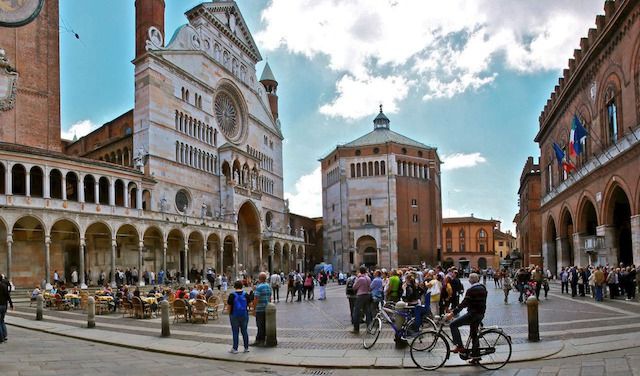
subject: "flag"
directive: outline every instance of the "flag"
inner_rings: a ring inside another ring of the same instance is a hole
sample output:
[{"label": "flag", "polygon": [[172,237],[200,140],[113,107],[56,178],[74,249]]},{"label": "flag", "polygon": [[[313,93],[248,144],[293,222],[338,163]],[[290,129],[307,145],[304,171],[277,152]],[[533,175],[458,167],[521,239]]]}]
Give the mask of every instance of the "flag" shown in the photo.
[{"label": "flag", "polygon": [[577,115],[574,115],[571,132],[570,143],[571,141],[571,148],[573,151],[574,155],[578,155],[582,153],[582,141],[586,137],[588,133],[586,129],[581,122]]},{"label": "flag", "polygon": [[564,151],[554,142],[553,144],[553,148],[558,162],[567,173],[571,171],[576,169],[575,165],[568,159]]}]

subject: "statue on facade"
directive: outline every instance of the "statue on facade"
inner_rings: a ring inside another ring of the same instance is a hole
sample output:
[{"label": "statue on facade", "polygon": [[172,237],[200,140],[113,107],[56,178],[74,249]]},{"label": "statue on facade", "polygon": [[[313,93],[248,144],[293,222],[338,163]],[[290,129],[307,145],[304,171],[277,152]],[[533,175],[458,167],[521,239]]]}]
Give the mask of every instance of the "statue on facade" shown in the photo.
[{"label": "statue on facade", "polygon": [[284,210],[285,212],[289,212],[289,199],[285,199],[284,202]]},{"label": "statue on facade", "polygon": [[163,213],[167,210],[167,199],[163,196],[160,201],[160,212],[164,212]]},{"label": "statue on facade", "polygon": [[200,218],[203,219],[204,219],[206,215],[207,209],[208,208],[206,203],[204,203],[201,205]]},{"label": "statue on facade", "polygon": [[141,147],[137,149],[136,157],[134,159],[134,166],[138,169],[142,169],[144,166],[144,161],[145,151],[143,147]]},{"label": "statue on facade", "polygon": [[233,173],[233,180],[235,185],[239,184],[240,180],[239,172],[236,169]]}]

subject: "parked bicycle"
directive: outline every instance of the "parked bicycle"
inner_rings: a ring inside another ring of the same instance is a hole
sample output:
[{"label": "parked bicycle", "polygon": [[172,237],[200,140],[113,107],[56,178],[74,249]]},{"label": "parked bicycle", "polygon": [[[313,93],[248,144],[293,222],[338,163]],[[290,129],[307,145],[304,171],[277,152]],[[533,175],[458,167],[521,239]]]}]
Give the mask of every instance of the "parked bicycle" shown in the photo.
[{"label": "parked bicycle", "polygon": [[[430,311],[428,307],[418,306],[400,310],[396,310],[393,303],[388,303],[381,307],[372,321],[367,327],[363,337],[363,345],[365,349],[369,349],[374,346],[378,339],[381,331],[383,322],[389,324],[394,331],[396,339],[406,340],[411,338],[423,331],[428,330],[436,330],[436,323],[429,317]],[[416,317],[414,314],[414,309],[421,309],[423,313],[420,320],[420,325],[416,325]],[[395,317],[402,317],[404,323],[400,326],[396,326]]]},{"label": "parked bicycle", "polygon": [[[497,327],[484,328],[481,323],[478,332],[478,338],[479,346],[473,354],[471,334],[467,340],[464,351],[458,354],[462,360],[472,360],[472,364],[476,364],[488,370],[497,370],[507,364],[510,359],[512,352],[511,338],[501,329]],[[450,356],[451,352],[450,348],[453,341],[449,334],[444,331],[446,320],[438,317],[436,330],[427,330],[418,334],[411,343],[410,354],[413,361],[420,368],[426,370],[435,370],[443,366]]]}]

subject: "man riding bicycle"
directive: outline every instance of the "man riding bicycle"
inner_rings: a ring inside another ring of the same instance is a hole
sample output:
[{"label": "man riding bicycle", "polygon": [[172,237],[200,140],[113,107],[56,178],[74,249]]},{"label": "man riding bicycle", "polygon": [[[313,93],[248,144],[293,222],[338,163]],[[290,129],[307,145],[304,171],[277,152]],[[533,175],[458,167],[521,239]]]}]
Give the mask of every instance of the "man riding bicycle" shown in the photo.
[{"label": "man riding bicycle", "polygon": [[472,362],[477,362],[479,345],[478,336],[478,329],[481,322],[483,320],[486,309],[487,290],[483,284],[479,283],[480,279],[478,274],[472,272],[468,277],[471,286],[466,292],[464,299],[458,306],[446,315],[446,321],[450,320],[465,308],[467,308],[467,313],[450,322],[450,328],[453,341],[456,346],[451,352],[456,353],[465,352],[460,334],[459,327],[466,325],[470,325],[470,335],[472,339]]}]

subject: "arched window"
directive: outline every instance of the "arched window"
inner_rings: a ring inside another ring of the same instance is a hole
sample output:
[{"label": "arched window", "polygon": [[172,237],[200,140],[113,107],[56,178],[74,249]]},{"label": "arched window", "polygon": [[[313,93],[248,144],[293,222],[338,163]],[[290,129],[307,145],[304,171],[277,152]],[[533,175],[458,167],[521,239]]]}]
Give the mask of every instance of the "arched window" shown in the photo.
[{"label": "arched window", "polygon": [[464,229],[460,229],[459,234],[459,240],[460,248],[460,252],[466,252],[466,240],[465,233]]},{"label": "arched window", "polygon": [[448,252],[452,252],[452,234],[451,229],[447,229],[446,234],[446,251]]},{"label": "arched window", "polygon": [[351,178],[355,178],[355,164],[353,163],[350,164]]},{"label": "arched window", "polygon": [[413,250],[417,250],[418,248],[418,240],[419,239],[415,238],[413,240]]},{"label": "arched window", "polygon": [[483,253],[487,251],[488,247],[487,246],[487,233],[484,229],[480,229],[478,232],[478,240],[477,238],[478,244],[478,248],[479,252]]},{"label": "arched window", "polygon": [[605,111],[606,121],[605,123],[607,128],[606,130],[607,140],[609,144],[613,144],[617,142],[618,139],[622,133],[619,127],[619,120],[618,115],[619,111],[618,106],[618,100],[614,86],[610,86],[607,90],[605,97],[606,103],[606,107]]},{"label": "arched window", "polygon": [[369,176],[374,176],[373,163],[374,162],[368,162],[368,172]]},{"label": "arched window", "polygon": [[359,163],[357,163],[356,168],[356,177],[361,177],[361,164]]},{"label": "arched window", "polygon": [[385,162],[386,161],[381,161],[380,163],[381,173],[382,175],[386,175]]}]

